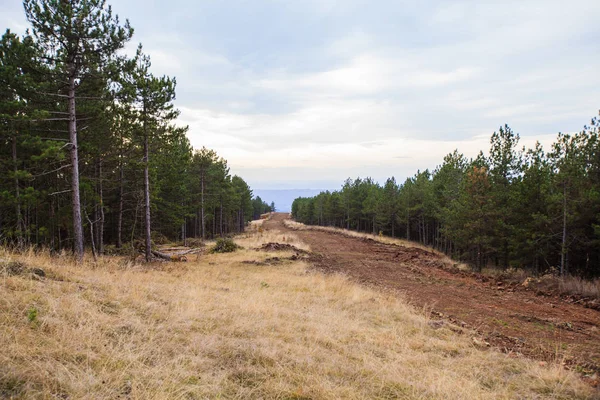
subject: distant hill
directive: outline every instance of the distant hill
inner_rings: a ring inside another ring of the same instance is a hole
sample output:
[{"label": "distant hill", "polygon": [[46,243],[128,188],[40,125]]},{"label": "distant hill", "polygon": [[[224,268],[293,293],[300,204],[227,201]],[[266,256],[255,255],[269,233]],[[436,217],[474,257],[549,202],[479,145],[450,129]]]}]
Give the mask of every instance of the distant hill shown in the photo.
[{"label": "distant hill", "polygon": [[298,197],[311,197],[316,195],[323,191],[322,189],[285,189],[281,190],[277,189],[253,189],[254,196],[260,196],[262,200],[268,203],[275,202],[276,210],[280,212],[291,212],[291,207],[294,200]]}]

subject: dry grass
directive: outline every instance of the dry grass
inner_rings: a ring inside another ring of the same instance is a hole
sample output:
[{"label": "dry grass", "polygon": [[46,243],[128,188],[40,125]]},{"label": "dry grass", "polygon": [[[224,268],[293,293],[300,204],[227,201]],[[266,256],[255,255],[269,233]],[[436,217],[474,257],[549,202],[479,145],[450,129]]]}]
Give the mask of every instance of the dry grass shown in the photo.
[{"label": "dry grass", "polygon": [[258,220],[253,220],[249,222],[249,226],[248,227],[251,231],[254,230],[258,230],[263,224],[265,220],[264,219],[260,219]]},{"label": "dry grass", "polygon": [[[28,276],[0,276],[0,397],[30,398],[157,399],[231,398],[316,399],[390,399],[394,398],[425,399],[592,398],[595,394],[573,374],[556,365],[543,366],[538,363],[475,347],[469,334],[458,335],[445,326],[433,330],[427,318],[396,298],[357,285],[340,276],[328,276],[308,271],[306,263],[289,261],[273,266],[247,265],[241,261],[263,259],[272,255],[250,249],[268,241],[284,241],[281,231],[248,234],[237,242],[247,249],[233,253],[207,255],[186,264],[133,265],[122,258],[107,258],[78,268],[66,257],[56,258],[30,253],[22,256],[0,252],[0,258],[16,260],[45,269],[49,277],[42,281]],[[286,234],[285,242],[301,247],[297,238]]]},{"label": "dry grass", "polygon": [[236,236],[236,242],[245,248],[259,248],[262,244],[269,243],[286,243],[294,246],[299,249],[310,251],[310,249],[308,245],[300,240],[297,235],[292,234],[275,229],[263,229],[261,222],[255,226],[251,226],[246,233]]},{"label": "dry grass", "polygon": [[583,296],[596,298],[600,299],[600,279],[590,280],[586,280],[579,277],[571,276],[567,276],[559,279],[559,289],[562,293],[583,295]]}]

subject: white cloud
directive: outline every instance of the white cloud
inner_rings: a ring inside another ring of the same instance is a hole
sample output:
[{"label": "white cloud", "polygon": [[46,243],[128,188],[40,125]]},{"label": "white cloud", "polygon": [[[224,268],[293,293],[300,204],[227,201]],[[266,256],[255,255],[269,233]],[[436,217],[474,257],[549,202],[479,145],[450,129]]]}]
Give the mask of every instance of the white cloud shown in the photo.
[{"label": "white cloud", "polygon": [[[548,145],[559,131],[577,131],[598,110],[600,53],[598,49],[600,2],[593,0],[540,0],[491,2],[470,0],[421,2],[312,0],[296,2],[237,2],[234,10],[227,3],[197,2],[157,3],[147,7],[136,0],[124,0],[112,5],[122,18],[130,16],[137,33],[127,51],[132,52],[141,40],[152,59],[154,74],[177,76],[177,105],[182,111],[180,123],[190,125],[189,138],[195,147],[208,146],[229,160],[234,172],[255,181],[313,180],[341,180],[348,176],[401,177],[413,174],[417,169],[434,168],[445,154],[456,148],[470,156],[489,147],[489,135],[505,122],[522,135],[522,144],[532,145],[537,138]],[[22,8],[19,0],[8,0],[11,7],[4,7],[0,20],[13,29],[23,30]],[[157,34],[156,22],[166,24]]]},{"label": "white cloud", "polygon": [[[306,180],[325,179],[341,181],[349,176],[371,176],[380,180],[395,174],[400,180],[415,173],[417,169],[432,169],[441,162],[445,155],[457,148],[467,156],[473,157],[481,150],[488,150],[490,132],[480,132],[460,140],[420,138],[395,130],[394,110],[387,105],[369,104],[358,102],[340,102],[333,105],[322,105],[280,116],[264,115],[246,115],[231,113],[218,113],[205,110],[182,109],[182,120],[191,126],[190,140],[195,147],[205,146],[217,149],[229,162],[234,172],[256,181],[299,179],[303,176]],[[525,136],[520,143],[531,147],[538,140],[548,147],[556,135]],[[373,134],[369,134],[369,129],[374,129]]]},{"label": "white cloud", "polygon": [[168,50],[154,49],[150,48],[145,50],[150,57],[152,65],[152,69],[157,75],[168,74],[173,75],[178,73],[181,71],[183,64],[179,57],[177,53],[169,52]]},{"label": "white cloud", "polygon": [[424,68],[403,56],[395,58],[377,56],[370,54],[365,54],[356,57],[347,65],[327,71],[309,74],[285,75],[273,78],[266,78],[254,83],[259,88],[287,93],[327,94],[331,96],[360,95],[367,95],[402,88],[436,87],[467,80],[475,77],[478,73],[478,69],[470,66],[464,66],[445,70],[441,68],[437,70]]}]

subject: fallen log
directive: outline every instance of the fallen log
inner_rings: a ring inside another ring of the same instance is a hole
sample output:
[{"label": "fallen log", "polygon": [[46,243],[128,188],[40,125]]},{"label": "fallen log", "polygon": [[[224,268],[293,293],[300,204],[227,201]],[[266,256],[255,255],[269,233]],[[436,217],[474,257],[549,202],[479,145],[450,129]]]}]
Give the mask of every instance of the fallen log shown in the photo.
[{"label": "fallen log", "polygon": [[[154,257],[164,260],[176,262],[188,262],[187,258],[184,254],[192,254],[197,251],[201,251],[203,249],[192,249],[182,252],[171,254],[156,250],[152,248],[151,253]],[[141,253],[145,253],[146,246],[142,243],[138,243],[137,250]]]},{"label": "fallen log", "polygon": [[191,254],[196,254],[204,252],[206,250],[203,248],[193,248],[195,249],[190,249],[185,251],[173,253],[175,255],[181,256]]},{"label": "fallen log", "polygon": [[157,250],[160,252],[178,252],[190,250],[191,248],[187,246],[157,246]]},{"label": "fallen log", "polygon": [[155,250],[151,250],[151,254],[159,258],[164,259],[169,261],[182,262],[188,262],[187,258],[183,255],[171,255],[166,253],[162,253]]}]

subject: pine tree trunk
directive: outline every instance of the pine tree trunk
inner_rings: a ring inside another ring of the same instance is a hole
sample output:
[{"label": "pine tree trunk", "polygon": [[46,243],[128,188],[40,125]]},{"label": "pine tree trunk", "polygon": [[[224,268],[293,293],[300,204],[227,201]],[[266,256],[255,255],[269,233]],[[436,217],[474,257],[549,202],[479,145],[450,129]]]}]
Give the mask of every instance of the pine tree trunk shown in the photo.
[{"label": "pine tree trunk", "polygon": [[453,254],[450,252],[450,248],[448,239],[445,234],[443,237],[444,238],[443,243],[444,241],[444,254]]},{"label": "pine tree trunk", "polygon": [[560,272],[563,277],[566,272],[566,258],[567,248],[566,244],[567,234],[567,206],[566,185],[566,181],[563,185],[563,228],[562,232],[561,255],[561,265]]},{"label": "pine tree trunk", "polygon": [[[187,246],[186,230],[187,218],[184,214],[183,221],[181,227],[181,238],[183,245],[183,246]],[[186,202],[182,201],[181,206],[182,206],[182,210],[185,210],[185,203]]]},{"label": "pine tree trunk", "polygon": [[186,222],[187,222],[185,217],[184,216],[184,221],[182,224],[181,228],[182,236],[182,240],[183,246],[187,246],[186,233]]},{"label": "pine tree trunk", "polygon": [[51,197],[50,208],[50,214],[49,212],[51,226],[50,239],[50,251],[53,252],[56,250],[55,245],[55,224],[56,226],[55,219],[55,202],[54,197],[56,196],[49,196]]},{"label": "pine tree trunk", "polygon": [[321,200],[320,211],[320,225],[324,225],[323,209],[323,205]]},{"label": "pine tree trunk", "polygon": [[[62,235],[62,229],[60,225],[59,225],[57,230],[58,242],[58,251],[62,251],[63,250]],[[60,209],[60,201],[58,206],[56,207]]]},{"label": "pine tree trunk", "polygon": [[144,187],[145,209],[145,255],[146,261],[150,261],[152,255],[151,242],[151,226],[150,203],[149,173],[149,153],[148,136],[146,133],[144,136]]},{"label": "pine tree trunk", "polygon": [[23,237],[24,230],[23,227],[23,221],[21,213],[20,184],[19,186],[18,171],[17,146],[17,139],[15,134],[12,141],[12,153],[14,173],[15,193],[16,222],[17,234],[17,245],[19,249],[23,249],[24,244]]},{"label": "pine tree trunk", "polygon": [[123,220],[124,198],[124,176],[122,158],[122,153],[119,168],[119,198],[118,205],[117,228],[117,238],[116,247],[121,249],[122,245],[122,224]]},{"label": "pine tree trunk", "polygon": [[347,207],[347,225],[346,229],[350,230],[350,218],[349,207]]},{"label": "pine tree trunk", "polygon": [[95,170],[97,185],[96,189],[98,197],[98,201],[95,205],[94,210],[94,218],[93,222],[94,228],[94,243],[96,251],[96,254],[101,255],[103,252],[103,240],[104,220],[103,199],[102,166],[102,162],[99,157],[96,161]]},{"label": "pine tree trunk", "polygon": [[407,215],[406,221],[407,219],[406,235],[406,239],[409,240],[410,240],[410,213],[407,206],[407,212],[406,217]]},{"label": "pine tree trunk", "polygon": [[220,236],[223,237],[223,200],[221,196],[220,201]]},{"label": "pine tree trunk", "polygon": [[100,218],[98,230],[100,231],[98,234],[98,243],[99,241],[98,251],[100,255],[104,254],[104,223],[105,219],[104,210],[104,186],[102,180],[102,160],[100,160],[100,214]]},{"label": "pine tree trunk", "polygon": [[242,209],[242,232],[245,232],[245,229],[247,225],[246,216],[246,211],[243,207]]},{"label": "pine tree trunk", "polygon": [[77,137],[76,114],[75,91],[75,84],[74,65],[69,65],[68,68],[71,72],[69,79],[68,108],[69,118],[69,133],[71,148],[70,154],[72,170],[72,179],[71,183],[72,197],[73,240],[73,248],[77,261],[81,263],[83,260],[84,252],[83,233],[80,201],[79,178],[78,149]]},{"label": "pine tree trunk", "polygon": [[202,172],[201,181],[201,231],[202,239],[204,240],[206,236],[205,233],[205,210],[204,189],[204,182],[205,178],[204,175],[204,171]]},{"label": "pine tree trunk", "polygon": [[95,224],[90,220],[88,215],[86,211],[86,218],[88,219],[90,230],[90,241],[92,249],[92,253],[94,261],[98,260],[97,259],[97,254],[95,242],[94,232]]},{"label": "pine tree trunk", "polygon": [[39,207],[39,204],[37,200],[36,199],[35,209],[35,213],[34,211],[35,217],[35,224],[36,228],[35,232],[35,238],[36,246],[39,246],[39,231],[40,233],[39,226],[39,218],[38,220],[39,215],[38,211]]},{"label": "pine tree trunk", "polygon": [[[91,243],[95,249],[99,248],[98,247],[98,241],[97,243],[98,238],[99,228],[98,224],[99,218],[99,201],[94,204],[93,218],[93,222],[90,224],[94,226],[94,228],[93,239],[89,239],[93,241]],[[96,193],[98,196],[98,187],[96,187]],[[96,180],[97,178],[97,164],[96,166]],[[84,207],[84,214],[85,212],[85,205]]]},{"label": "pine tree trunk", "polygon": [[476,268],[478,272],[480,272],[482,271],[481,260],[481,247],[480,243],[478,243],[476,251],[477,251],[476,258]]}]

